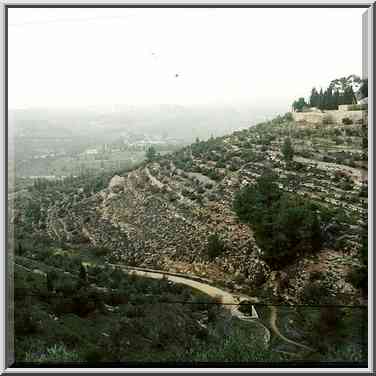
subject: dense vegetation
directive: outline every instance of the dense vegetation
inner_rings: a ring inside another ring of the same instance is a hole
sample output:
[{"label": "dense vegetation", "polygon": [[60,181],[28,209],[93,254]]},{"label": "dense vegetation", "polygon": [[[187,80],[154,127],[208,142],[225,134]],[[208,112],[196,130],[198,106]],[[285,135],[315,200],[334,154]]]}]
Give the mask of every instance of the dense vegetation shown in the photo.
[{"label": "dense vegetation", "polygon": [[320,92],[314,87],[311,92],[308,103],[307,103],[303,97],[293,102],[293,109],[297,111],[301,111],[306,107],[313,107],[322,110],[336,110],[339,105],[349,105],[356,104],[357,100],[352,86],[349,81],[351,79],[355,83],[360,84],[360,93],[363,98],[368,96],[368,80],[362,80],[356,76],[349,76],[348,78],[344,77],[340,79],[333,80],[328,87],[324,91],[321,87]]},{"label": "dense vegetation", "polygon": [[271,171],[265,171],[257,180],[255,185],[248,185],[238,192],[234,201],[234,209],[241,220],[251,225],[254,232],[255,240],[263,252],[263,256],[273,267],[279,267],[289,263],[294,257],[304,254],[318,251],[321,246],[321,234],[317,209],[310,201],[284,192],[278,187],[276,175]]},{"label": "dense vegetation", "polygon": [[[168,279],[154,280],[135,276],[109,266],[102,267],[85,262],[85,267],[80,256],[72,257],[71,252],[50,247],[45,249],[44,259],[47,263],[20,256],[16,256],[15,275],[15,345],[17,362],[118,362],[175,360],[183,356],[186,351],[193,351],[195,345],[210,338],[207,328],[201,322],[211,322],[217,320],[217,306],[209,304],[212,299],[180,285],[171,284]],[[61,262],[59,267],[52,265],[54,258],[59,258]],[[69,270],[68,265],[76,265]],[[173,304],[179,302],[187,304]]]},{"label": "dense vegetation", "polygon": [[333,92],[333,89],[329,86],[324,92],[321,88],[319,93],[314,87],[312,90],[309,101],[310,106],[318,108],[322,110],[332,110],[337,109],[339,105],[352,104],[356,103],[356,100],[354,92],[351,86],[345,88],[344,92],[340,93],[338,89]]},{"label": "dense vegetation", "polygon": [[[291,338],[314,348],[312,352],[288,344],[273,333],[270,323],[270,308],[257,306],[263,324],[271,330],[272,336],[269,347],[264,345],[262,327],[253,323],[239,321],[211,299],[188,288],[170,283],[168,279],[156,280],[136,276],[110,266],[100,266],[100,258],[93,257],[90,253],[73,256],[74,250],[62,250],[53,245],[44,249],[44,262],[26,257],[16,256],[15,269],[15,346],[17,363],[42,364],[88,363],[93,364],[147,362],[153,363],[170,362],[243,362],[247,363],[266,362],[270,363],[293,360],[316,361],[363,361],[366,356],[364,328],[358,325],[364,318],[365,310],[283,308],[278,311],[278,327]],[[64,269],[53,265],[59,259]],[[69,264],[73,272],[67,272]],[[318,334],[326,332],[325,338]],[[89,258],[99,263],[88,262]]]}]

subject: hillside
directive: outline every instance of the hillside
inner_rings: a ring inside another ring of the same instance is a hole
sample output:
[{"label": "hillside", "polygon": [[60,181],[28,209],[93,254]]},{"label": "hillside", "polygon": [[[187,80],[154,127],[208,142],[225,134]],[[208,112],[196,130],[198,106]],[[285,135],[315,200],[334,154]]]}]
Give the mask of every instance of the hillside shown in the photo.
[{"label": "hillside", "polygon": [[[193,274],[212,279],[216,283],[252,296],[261,297],[267,302],[276,300],[293,303],[306,302],[305,290],[314,278],[327,287],[327,293],[343,302],[363,302],[358,283],[350,283],[350,274],[361,267],[361,249],[365,234],[367,209],[367,175],[366,124],[311,124],[304,122],[296,122],[288,115],[223,137],[199,141],[172,154],[161,156],[130,171],[120,172],[114,176],[69,179],[64,183],[40,183],[16,196],[12,218],[21,247],[28,248],[28,231],[33,239],[53,240],[70,247],[101,253],[108,261]],[[322,249],[317,254],[300,256],[288,265],[274,270],[265,261],[254,239],[251,227],[239,221],[233,209],[234,197],[241,187],[253,182],[267,169],[271,169],[278,174],[278,184],[284,190],[317,202],[325,211],[325,220],[320,224],[324,239]],[[208,242],[210,234],[217,234],[223,242],[223,251],[216,257],[208,255]],[[282,145],[287,136],[291,139],[295,153],[293,162],[286,163],[281,152]]]}]

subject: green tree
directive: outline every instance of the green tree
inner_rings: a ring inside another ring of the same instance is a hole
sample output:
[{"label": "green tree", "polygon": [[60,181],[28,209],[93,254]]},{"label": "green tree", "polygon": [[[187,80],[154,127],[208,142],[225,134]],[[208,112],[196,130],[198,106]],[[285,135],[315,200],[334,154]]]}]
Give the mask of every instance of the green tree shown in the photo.
[{"label": "green tree", "polygon": [[352,86],[348,86],[350,87],[346,87],[346,88],[344,91],[344,104],[356,104],[356,99]]},{"label": "green tree", "polygon": [[309,103],[311,107],[318,107],[319,105],[319,94],[316,89],[315,87],[313,88],[312,89]]},{"label": "green tree", "polygon": [[304,98],[302,97],[295,101],[293,103],[293,109],[298,112],[303,110],[305,108],[303,107],[307,107],[307,103],[306,103]]},{"label": "green tree", "polygon": [[362,83],[360,89],[360,91],[363,99],[364,98],[368,97],[368,79],[364,79],[363,81],[362,79]]},{"label": "green tree", "polygon": [[287,139],[286,137],[282,146],[282,153],[286,162],[290,162],[293,160],[294,154],[294,150],[292,145],[291,140],[288,136]]},{"label": "green tree", "polygon": [[340,94],[338,90],[339,89],[337,89],[334,94],[334,100],[333,100],[335,108],[336,109],[339,107],[337,106],[341,104],[340,101]]},{"label": "green tree", "polygon": [[46,278],[47,290],[51,292],[55,289],[55,285],[57,277],[57,275],[55,271],[49,271],[51,272],[47,272]]},{"label": "green tree", "polygon": [[323,109],[324,107],[324,94],[322,88],[321,88],[319,93],[318,102],[318,107],[319,109]]},{"label": "green tree", "polygon": [[334,101],[335,100],[333,94],[332,89],[333,88],[329,87],[326,92],[326,109],[330,110],[335,108]]},{"label": "green tree", "polygon": [[299,254],[318,251],[321,246],[321,231],[316,210],[310,202],[298,196],[284,193],[278,186],[275,174],[267,171],[257,179],[256,184],[245,186],[235,196],[233,207],[240,220],[250,225],[253,231],[256,242],[263,252],[263,258],[273,267],[278,268],[286,264]]},{"label": "green tree", "polygon": [[273,203],[280,199],[282,192],[277,183],[277,175],[272,170],[268,169],[257,179],[256,184],[250,185],[252,184],[247,185],[240,190],[235,196],[233,207],[240,220],[246,223],[255,223],[260,213],[266,209],[270,209]]},{"label": "green tree", "polygon": [[225,250],[225,246],[223,241],[219,236],[219,235],[215,233],[216,234],[212,234],[208,237],[208,241],[207,252],[210,260],[212,260],[216,257],[220,256],[224,251]]},{"label": "green tree", "polygon": [[146,160],[149,162],[155,161],[156,157],[157,157],[157,153],[155,148],[152,146],[148,148],[146,152]]}]

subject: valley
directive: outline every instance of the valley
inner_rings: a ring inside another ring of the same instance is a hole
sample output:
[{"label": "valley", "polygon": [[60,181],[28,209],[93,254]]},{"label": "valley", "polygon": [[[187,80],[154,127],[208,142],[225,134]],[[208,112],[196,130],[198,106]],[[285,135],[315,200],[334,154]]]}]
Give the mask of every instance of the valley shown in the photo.
[{"label": "valley", "polygon": [[[243,334],[258,335],[257,344],[268,332],[272,340],[264,342],[265,350],[248,352],[248,356],[242,351],[240,361],[332,360],[342,356],[342,352],[351,351],[350,360],[364,360],[364,327],[354,323],[355,317],[364,313],[364,308],[347,308],[367,305],[364,281],[364,242],[367,226],[367,150],[364,146],[367,135],[367,124],[312,124],[294,121],[290,113],[265,123],[224,136],[195,142],[172,153],[154,155],[132,168],[112,172],[71,177],[59,181],[40,179],[10,196],[10,220],[14,229],[17,269],[27,280],[37,278],[30,276],[30,270],[56,268],[55,274],[77,270],[80,264],[87,268],[89,275],[101,265],[108,269],[113,263],[121,266],[117,273],[124,267],[140,269],[137,273],[125,273],[123,278],[145,281],[149,270],[173,275],[166,278],[171,282],[162,289],[176,288],[180,275],[211,282],[212,289],[222,289],[238,297],[232,304],[254,304],[261,327],[239,322],[239,316],[230,319],[233,332],[242,339],[242,346],[250,346]],[[271,173],[275,175],[272,185],[283,197],[296,197],[296,202],[309,202],[319,217],[320,248],[313,252],[307,252],[303,243],[288,263],[271,263],[259,243],[258,231],[241,219],[234,203],[247,186],[256,186]],[[344,327],[343,337],[331,334],[327,344],[317,352],[311,326],[333,319]],[[179,353],[180,360],[189,353],[199,361],[223,361],[224,352],[231,351],[236,347],[209,350],[205,358],[195,355],[194,342],[190,341],[188,353]],[[105,299],[108,313],[121,308],[121,301],[108,300],[105,292],[99,300]],[[216,325],[224,325],[222,313],[216,318],[205,308],[201,317],[212,317]],[[292,142],[293,156],[287,160],[284,144],[287,138]],[[58,322],[65,321],[66,312],[51,306]],[[327,304],[344,306],[334,311],[319,309],[313,307]],[[295,317],[297,324],[295,333],[285,324]],[[354,346],[343,339],[357,336],[360,345]],[[117,283],[101,279],[102,286],[117,288]],[[50,291],[43,299],[48,305],[56,292]],[[284,319],[279,324],[284,334],[274,328],[276,317]],[[72,290],[63,288],[63,295],[72,300]],[[352,146],[338,153],[338,143]],[[302,311],[313,319],[309,322],[302,321]],[[184,288],[185,299],[196,294]],[[115,361],[131,361],[141,359],[133,356]],[[305,344],[301,347],[287,343],[291,340]],[[341,350],[333,350],[334,343],[342,343]],[[91,309],[95,317],[98,308],[95,304]],[[132,297],[125,291],[125,296],[131,301]],[[77,359],[85,359],[75,351]],[[266,308],[281,305],[286,308]],[[244,333],[237,332],[240,324]],[[84,287],[81,293],[88,294]]]}]

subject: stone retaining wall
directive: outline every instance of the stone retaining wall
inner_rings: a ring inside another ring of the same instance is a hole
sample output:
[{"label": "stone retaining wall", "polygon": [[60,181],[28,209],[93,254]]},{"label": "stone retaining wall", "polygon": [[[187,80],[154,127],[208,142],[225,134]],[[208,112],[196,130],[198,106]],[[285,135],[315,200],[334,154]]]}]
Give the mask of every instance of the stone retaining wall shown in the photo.
[{"label": "stone retaining wall", "polygon": [[309,123],[318,124],[322,124],[325,118],[326,119],[333,122],[333,123],[342,124],[342,120],[345,118],[349,118],[355,123],[360,120],[364,118],[364,112],[362,111],[333,110],[328,110],[323,112],[292,112],[293,119],[296,121],[304,121]]}]

